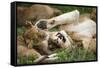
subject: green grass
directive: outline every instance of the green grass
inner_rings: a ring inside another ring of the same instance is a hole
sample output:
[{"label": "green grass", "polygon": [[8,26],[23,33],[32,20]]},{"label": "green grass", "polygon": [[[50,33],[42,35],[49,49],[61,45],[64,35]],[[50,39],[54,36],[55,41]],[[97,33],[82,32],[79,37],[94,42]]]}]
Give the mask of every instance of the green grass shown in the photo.
[{"label": "green grass", "polygon": [[79,61],[85,61],[96,60],[96,55],[92,52],[86,50],[82,48],[76,48],[71,50],[67,49],[62,49],[62,50],[58,52],[58,57],[59,57],[57,61],[60,62],[65,62],[66,60],[66,62]]},{"label": "green grass", "polygon": [[20,64],[34,64],[34,61],[36,58],[32,56],[33,57],[26,57],[22,56],[24,57],[18,57],[17,59],[17,63]]},{"label": "green grass", "polygon": [[[74,48],[74,49],[58,49],[54,51],[57,53],[57,57],[59,58],[57,60],[55,60],[55,64],[56,62],[92,61],[92,60],[96,60],[96,55],[93,52],[90,51],[88,51],[82,48]],[[34,63],[35,57],[32,56],[31,57],[19,57],[17,58],[17,62],[18,64],[36,64]],[[54,63],[54,62],[53,63]]]},{"label": "green grass", "polygon": [[75,6],[51,6],[60,10],[64,13],[69,12],[75,10],[79,10],[81,14],[86,13],[91,13],[92,9],[91,7],[81,7],[77,6],[79,7]]},{"label": "green grass", "polygon": [[18,27],[17,25],[17,34],[18,36],[23,34],[25,31],[25,27]]}]

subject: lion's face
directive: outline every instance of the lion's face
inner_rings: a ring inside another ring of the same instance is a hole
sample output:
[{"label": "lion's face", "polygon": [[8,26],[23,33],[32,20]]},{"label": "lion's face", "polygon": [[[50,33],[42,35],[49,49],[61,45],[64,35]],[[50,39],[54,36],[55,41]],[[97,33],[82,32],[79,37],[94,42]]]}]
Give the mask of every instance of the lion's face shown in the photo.
[{"label": "lion's face", "polygon": [[51,34],[50,39],[51,39],[53,43],[57,44],[57,46],[62,47],[62,43],[63,45],[66,41],[65,35],[62,33],[62,31],[58,32],[54,32]]}]

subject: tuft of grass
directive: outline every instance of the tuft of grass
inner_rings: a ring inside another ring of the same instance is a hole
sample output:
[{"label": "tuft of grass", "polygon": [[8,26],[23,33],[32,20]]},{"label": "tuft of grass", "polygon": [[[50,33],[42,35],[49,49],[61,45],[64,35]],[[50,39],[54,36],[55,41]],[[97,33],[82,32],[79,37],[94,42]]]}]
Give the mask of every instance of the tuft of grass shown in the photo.
[{"label": "tuft of grass", "polygon": [[[57,55],[58,59],[54,61],[56,62],[52,62],[54,63],[59,62],[69,62],[82,61],[89,61],[96,60],[96,54],[93,53],[93,52],[85,50],[86,49],[80,48],[76,48],[72,49],[71,50],[69,49],[58,49],[54,51],[58,54]],[[20,64],[35,64],[34,61],[36,58],[36,57],[31,56],[29,57],[18,57],[17,59],[17,63]]]},{"label": "tuft of grass", "polygon": [[33,55],[34,56],[28,56],[30,57],[25,56],[19,57],[17,59],[17,63],[20,64],[34,64],[34,61],[37,57]]},{"label": "tuft of grass", "polygon": [[25,31],[25,27],[17,27],[17,36],[20,35],[22,35]]},{"label": "tuft of grass", "polygon": [[67,6],[63,5],[56,5],[58,6],[54,5],[50,5],[50,6],[58,9],[62,11],[62,13],[70,12],[71,11],[75,10],[79,10],[81,14],[86,13],[91,13],[91,12],[93,8],[89,7],[79,6],[69,6],[65,5]]},{"label": "tuft of grass", "polygon": [[63,49],[59,51],[58,52],[58,60],[56,61],[61,62],[67,62],[80,61],[87,61],[96,60],[96,56],[93,52],[85,50],[86,49],[80,48],[75,48],[71,50],[67,49]]}]

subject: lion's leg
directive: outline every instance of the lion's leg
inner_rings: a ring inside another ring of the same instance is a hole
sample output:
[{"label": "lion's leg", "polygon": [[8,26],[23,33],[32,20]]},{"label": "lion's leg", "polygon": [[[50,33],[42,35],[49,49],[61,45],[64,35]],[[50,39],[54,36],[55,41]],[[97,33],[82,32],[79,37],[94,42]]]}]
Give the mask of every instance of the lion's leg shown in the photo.
[{"label": "lion's leg", "polygon": [[48,44],[47,40],[45,41],[43,41],[41,47],[41,48],[45,54],[51,54],[51,52],[48,48]]}]

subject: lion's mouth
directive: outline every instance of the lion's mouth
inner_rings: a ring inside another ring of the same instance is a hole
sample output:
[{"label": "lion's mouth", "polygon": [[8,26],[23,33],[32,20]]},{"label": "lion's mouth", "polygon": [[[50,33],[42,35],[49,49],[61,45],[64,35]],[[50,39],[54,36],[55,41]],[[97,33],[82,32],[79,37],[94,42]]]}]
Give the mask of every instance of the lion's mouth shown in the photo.
[{"label": "lion's mouth", "polygon": [[59,38],[57,38],[57,43],[59,43],[58,40],[59,39],[63,41],[65,44],[66,40],[65,37],[62,35],[64,34],[58,33],[55,35]]}]

